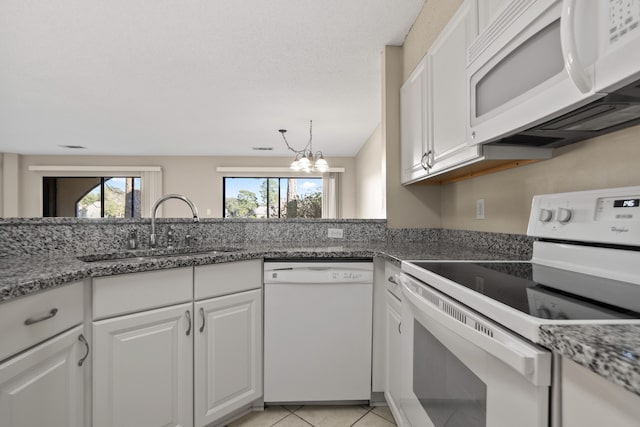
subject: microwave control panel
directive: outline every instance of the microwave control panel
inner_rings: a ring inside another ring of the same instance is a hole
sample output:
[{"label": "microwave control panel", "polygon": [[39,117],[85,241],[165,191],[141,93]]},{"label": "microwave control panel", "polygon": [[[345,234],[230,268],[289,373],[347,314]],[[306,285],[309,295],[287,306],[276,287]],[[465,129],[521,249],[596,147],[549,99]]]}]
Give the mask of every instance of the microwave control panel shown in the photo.
[{"label": "microwave control panel", "polygon": [[637,31],[640,24],[640,0],[609,0],[609,41],[610,45],[615,43],[620,40],[624,39],[629,33]]},{"label": "microwave control panel", "polygon": [[527,234],[534,237],[574,241],[595,242],[612,244],[640,246],[640,186],[611,189],[534,196],[528,226]]}]

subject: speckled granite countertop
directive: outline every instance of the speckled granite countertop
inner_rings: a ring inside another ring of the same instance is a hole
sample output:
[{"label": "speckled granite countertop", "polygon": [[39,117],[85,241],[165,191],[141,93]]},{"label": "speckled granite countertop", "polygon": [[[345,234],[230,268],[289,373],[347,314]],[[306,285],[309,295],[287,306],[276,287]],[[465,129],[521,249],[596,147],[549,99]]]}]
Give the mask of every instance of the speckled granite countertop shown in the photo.
[{"label": "speckled granite countertop", "polygon": [[540,328],[540,344],[565,357],[583,366],[634,393],[640,395],[640,325],[547,325]]},{"label": "speckled granite countertop", "polygon": [[[231,252],[179,253],[168,256],[162,251],[155,251],[156,256],[148,256],[150,251],[128,251],[98,256],[118,258],[113,260],[86,262],[74,256],[25,256],[0,258],[0,304],[24,296],[86,278],[188,266],[194,266],[261,258],[270,259],[303,258],[366,258],[381,257],[398,265],[402,260],[437,259],[481,260],[522,259],[521,257],[489,252],[485,249],[477,249],[437,242],[409,243],[373,243],[359,242],[333,246],[293,245],[289,243],[265,244],[251,244],[246,247],[198,248],[198,251],[221,249],[239,249]],[[628,390],[640,395],[640,326],[619,325],[599,326],[562,325],[541,327],[540,344],[586,367]],[[84,259],[96,258],[98,255],[87,255]]]},{"label": "speckled granite countertop", "polygon": [[[194,266],[261,258],[269,259],[302,258],[365,258],[382,257],[399,265],[401,260],[422,259],[518,259],[518,257],[475,249],[437,243],[372,243],[361,242],[330,246],[293,245],[289,243],[265,244],[253,244],[248,247],[233,246],[200,248],[192,248],[189,253],[180,253],[180,250],[168,251],[124,251],[120,253],[88,255],[80,258],[93,262],[86,262],[73,255],[59,256],[25,256],[0,258],[0,303],[85,278],[189,266]],[[229,252],[215,252],[216,249],[233,250]],[[94,260],[103,258],[112,258],[104,261]]]}]

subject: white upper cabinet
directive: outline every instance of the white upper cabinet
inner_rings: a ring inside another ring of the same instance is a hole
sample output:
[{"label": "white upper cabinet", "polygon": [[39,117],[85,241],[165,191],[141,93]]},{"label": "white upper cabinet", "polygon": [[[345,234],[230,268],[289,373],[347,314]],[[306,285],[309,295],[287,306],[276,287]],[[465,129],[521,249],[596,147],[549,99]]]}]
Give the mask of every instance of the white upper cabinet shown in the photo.
[{"label": "white upper cabinet", "polygon": [[465,91],[466,83],[466,50],[478,33],[478,19],[477,0],[466,0],[460,7],[428,51],[428,103],[427,110],[430,115],[428,131],[429,151],[429,173],[431,174],[481,156],[480,147],[467,147],[466,134],[467,97]]},{"label": "white upper cabinet", "polygon": [[461,6],[440,34],[432,46],[401,89],[401,180],[403,184],[414,182],[479,156],[481,147],[467,147],[465,126],[467,110],[466,83],[466,58],[467,48],[478,34],[478,19],[477,0],[466,0]]},{"label": "white upper cabinet", "polygon": [[408,183],[425,177],[427,173],[426,161],[428,148],[426,133],[427,127],[427,65],[425,56],[419,63],[408,79],[401,88],[400,92],[401,134],[401,183]]}]

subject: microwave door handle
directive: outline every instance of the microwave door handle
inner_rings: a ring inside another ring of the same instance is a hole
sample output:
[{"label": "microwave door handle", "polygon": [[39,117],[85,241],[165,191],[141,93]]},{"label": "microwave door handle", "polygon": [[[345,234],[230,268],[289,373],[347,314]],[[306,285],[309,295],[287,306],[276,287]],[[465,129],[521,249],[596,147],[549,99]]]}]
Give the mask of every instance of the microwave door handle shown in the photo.
[{"label": "microwave door handle", "polygon": [[576,87],[584,94],[590,92],[592,88],[592,84],[580,60],[575,39],[575,18],[576,0],[563,0],[562,5],[562,11],[560,24],[561,46],[565,67],[571,79]]},{"label": "microwave door handle", "polygon": [[540,352],[523,346],[518,339],[507,336],[504,343],[482,333],[442,312],[438,307],[413,291],[407,284],[403,283],[402,291],[408,301],[429,318],[445,327],[459,336],[481,348],[511,367],[519,373],[527,378],[535,385],[548,385],[549,379],[544,377],[544,373],[536,370],[536,360],[541,354]]}]

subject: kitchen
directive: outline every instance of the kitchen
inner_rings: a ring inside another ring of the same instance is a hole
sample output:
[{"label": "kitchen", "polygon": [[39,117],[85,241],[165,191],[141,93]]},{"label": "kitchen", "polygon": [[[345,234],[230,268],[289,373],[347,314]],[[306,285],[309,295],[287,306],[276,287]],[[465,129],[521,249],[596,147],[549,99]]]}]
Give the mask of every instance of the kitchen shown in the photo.
[{"label": "kitchen", "polygon": [[[383,53],[383,111],[381,124],[355,158],[337,159],[335,165],[345,167],[343,199],[343,217],[365,217],[362,207],[370,203],[379,208],[372,216],[385,218],[388,229],[426,229],[467,230],[481,232],[525,234],[532,195],[561,192],[637,185],[640,174],[634,160],[638,158],[637,129],[633,127],[587,141],[556,149],[553,158],[521,167],[448,184],[429,186],[400,186],[400,126],[398,114],[400,88],[460,4],[454,2],[428,1],[408,34],[403,47],[386,47]],[[210,196],[210,190],[182,182],[196,167],[209,182],[221,182],[212,164],[216,159],[177,158],[173,159],[152,158],[147,165],[161,165],[165,176],[163,193],[189,193],[201,208],[212,206],[212,212],[220,211],[213,205],[223,200],[220,195]],[[14,183],[20,183],[20,194],[29,192],[34,173],[29,171],[29,165],[69,165],[74,158],[38,158],[34,156],[4,154],[3,159],[3,201],[19,200],[16,204],[2,206],[5,212],[14,209],[14,215],[35,216],[38,198],[17,197],[18,190],[10,189]],[[126,164],[140,166],[140,159],[120,158],[79,158],[77,165],[103,165]],[[384,188],[384,201],[367,199],[380,196],[364,189],[371,174]],[[486,208],[484,220],[475,220],[477,199],[484,199]],[[188,213],[178,204],[172,214],[172,205],[166,205],[168,216],[188,217]],[[367,171],[370,165],[383,164],[387,165],[383,170]],[[244,166],[235,158],[236,165],[220,160],[220,166]],[[278,159],[274,159],[272,164],[276,167]]]}]

